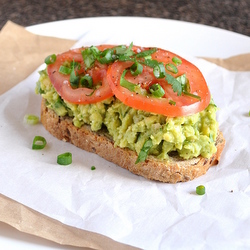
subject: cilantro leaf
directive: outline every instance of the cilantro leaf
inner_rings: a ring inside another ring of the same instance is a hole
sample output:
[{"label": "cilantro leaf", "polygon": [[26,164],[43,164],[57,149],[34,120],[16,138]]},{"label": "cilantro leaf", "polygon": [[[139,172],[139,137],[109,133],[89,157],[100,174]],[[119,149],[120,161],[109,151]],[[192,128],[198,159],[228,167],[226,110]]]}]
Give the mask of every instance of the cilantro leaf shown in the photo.
[{"label": "cilantro leaf", "polygon": [[182,83],[175,78],[171,75],[170,74],[166,74],[166,76],[165,80],[170,84],[171,84],[174,92],[177,92],[178,97],[179,96],[181,95],[183,90],[182,87]]}]

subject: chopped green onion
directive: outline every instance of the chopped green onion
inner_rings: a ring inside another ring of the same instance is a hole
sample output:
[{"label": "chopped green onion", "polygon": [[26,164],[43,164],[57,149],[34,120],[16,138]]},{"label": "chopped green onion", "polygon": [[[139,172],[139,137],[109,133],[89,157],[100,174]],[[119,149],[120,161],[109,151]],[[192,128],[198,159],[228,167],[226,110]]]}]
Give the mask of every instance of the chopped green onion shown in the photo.
[{"label": "chopped green onion", "polygon": [[105,50],[101,53],[99,59],[98,57],[98,61],[102,64],[107,64],[113,61],[113,59],[112,54],[113,54],[111,49],[107,49]]},{"label": "chopped green onion", "polygon": [[175,106],[176,104],[176,102],[172,100],[169,100],[169,104]]},{"label": "chopped green onion", "polygon": [[157,83],[152,85],[151,85],[149,89],[153,96],[156,97],[160,98],[161,97],[165,95],[165,92],[163,88]]},{"label": "chopped green onion", "polygon": [[97,167],[93,166],[92,165],[91,170],[95,170],[96,168]]},{"label": "chopped green onion", "polygon": [[65,75],[69,75],[71,72],[71,68],[69,68],[65,66],[61,65],[59,69],[59,73],[61,73]]},{"label": "chopped green onion", "polygon": [[165,65],[166,69],[170,72],[174,73],[174,74],[178,73],[178,69],[177,68],[174,64],[170,63],[169,63]]},{"label": "chopped green onion", "polygon": [[94,93],[96,89],[95,87],[92,92],[89,94],[84,94],[87,96],[92,96]]},{"label": "chopped green onion", "polygon": [[51,55],[50,55],[45,58],[45,62],[47,65],[52,64],[56,61],[56,56],[57,55],[53,54]]},{"label": "chopped green onion", "polygon": [[143,69],[143,67],[140,63],[136,62],[130,67],[130,71],[133,76],[136,76],[142,73]]},{"label": "chopped green onion", "polygon": [[152,139],[149,138],[144,144],[141,150],[135,163],[136,164],[140,162],[141,162],[145,161],[148,155],[149,150],[150,150],[153,145]]},{"label": "chopped green onion", "polygon": [[72,163],[72,153],[68,152],[61,154],[57,156],[57,163],[60,165],[68,165]]},{"label": "chopped green onion", "polygon": [[124,70],[121,76],[120,80],[120,84],[121,86],[126,88],[133,92],[135,91],[135,88],[137,85],[128,81],[124,78],[127,71],[128,70]]},{"label": "chopped green onion", "polygon": [[205,186],[201,185],[200,185],[196,187],[196,193],[199,195],[204,195],[205,193]]},{"label": "chopped green onion", "polygon": [[159,63],[154,67],[153,72],[155,77],[158,78],[164,78],[166,74],[165,69],[163,63]]},{"label": "chopped green onion", "polygon": [[131,57],[126,55],[118,55],[117,58],[119,61],[124,61],[122,62],[127,61],[135,61],[134,58]]},{"label": "chopped green onion", "polygon": [[74,88],[78,87],[79,83],[79,76],[76,75],[75,71],[75,67],[74,60],[72,66],[72,67],[70,75],[70,83],[72,88]]},{"label": "chopped green onion", "polygon": [[187,96],[189,96],[193,98],[197,99],[201,101],[201,97],[197,95],[193,94],[189,92],[183,91],[183,94]]},{"label": "chopped green onion", "polygon": [[177,57],[173,57],[172,60],[177,66],[181,64],[182,64],[182,60]]},{"label": "chopped green onion", "polygon": [[35,115],[29,114],[28,114],[24,116],[24,120],[25,120],[27,124],[34,125],[38,123],[39,121],[39,117]]},{"label": "chopped green onion", "polygon": [[248,114],[249,114],[250,117],[250,110]]},{"label": "chopped green onion", "polygon": [[46,145],[47,143],[45,138],[41,136],[35,136],[33,140],[32,149],[36,150],[43,149]]},{"label": "chopped green onion", "polygon": [[186,74],[183,74],[179,76],[175,79],[178,80],[182,85],[182,87],[183,91],[190,92],[190,86],[188,78],[187,79]]},{"label": "chopped green onion", "polygon": [[100,53],[98,49],[96,47],[92,46],[89,48],[87,48],[82,51],[81,52],[84,62],[86,69],[90,68],[94,63],[98,54]]},{"label": "chopped green onion", "polygon": [[132,56],[135,53],[132,51],[133,43],[134,42],[131,42],[128,48],[124,45],[121,45],[114,48],[116,55],[122,55],[126,57]]},{"label": "chopped green onion", "polygon": [[157,60],[146,59],[146,60],[143,61],[145,62],[140,62],[152,68],[156,67],[158,65],[158,61]]},{"label": "chopped green onion", "polygon": [[149,56],[154,53],[155,53],[157,49],[155,48],[152,49],[143,51],[137,54],[136,55],[137,58],[145,57]]},{"label": "chopped green onion", "polygon": [[81,76],[80,83],[80,84],[82,87],[91,88],[93,87],[93,80],[91,76],[90,75],[86,75],[82,77]]}]

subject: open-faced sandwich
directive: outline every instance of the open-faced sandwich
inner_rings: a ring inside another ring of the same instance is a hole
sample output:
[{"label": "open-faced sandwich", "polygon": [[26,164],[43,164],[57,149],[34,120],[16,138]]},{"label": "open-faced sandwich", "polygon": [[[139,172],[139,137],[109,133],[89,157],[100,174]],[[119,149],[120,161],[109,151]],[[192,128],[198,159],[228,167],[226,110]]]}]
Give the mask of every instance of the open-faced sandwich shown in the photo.
[{"label": "open-faced sandwich", "polygon": [[131,45],[129,46],[121,45],[117,46],[105,45],[78,48],[58,55],[51,55],[45,59],[47,65],[46,69],[40,71],[40,77],[36,87],[36,92],[42,95],[41,120],[45,128],[54,136],[61,140],[67,141],[84,150],[95,153],[109,161],[114,163],[136,174],[152,180],[173,183],[191,180],[206,173],[209,167],[218,163],[225,141],[216,121],[216,112],[217,108],[212,99],[204,77],[198,68],[180,56],[165,50],[157,48],[144,48]]}]

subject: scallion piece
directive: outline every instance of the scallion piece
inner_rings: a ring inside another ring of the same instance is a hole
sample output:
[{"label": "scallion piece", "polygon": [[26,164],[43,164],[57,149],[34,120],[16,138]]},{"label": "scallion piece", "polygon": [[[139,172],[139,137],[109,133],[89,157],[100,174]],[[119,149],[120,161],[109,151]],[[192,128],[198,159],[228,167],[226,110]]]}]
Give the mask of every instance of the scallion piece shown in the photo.
[{"label": "scallion piece", "polygon": [[56,61],[56,56],[57,55],[53,54],[51,55],[50,55],[45,58],[45,62],[47,65],[52,64]]},{"label": "scallion piece", "polygon": [[166,69],[170,72],[174,73],[174,74],[178,73],[178,69],[177,68],[174,64],[170,63],[169,63],[165,65]]},{"label": "scallion piece", "polygon": [[169,104],[175,106],[176,104],[176,102],[172,100],[169,100]]},{"label": "scallion piece", "polygon": [[177,57],[173,57],[172,60],[177,66],[181,64],[182,64],[182,60]]},{"label": "scallion piece", "polygon": [[28,114],[24,116],[24,119],[27,124],[34,125],[38,123],[39,121],[39,117],[35,115],[29,114]]},{"label": "scallion piece", "polygon": [[137,58],[146,57],[147,57],[156,52],[157,49],[156,48],[152,48],[154,49],[145,50],[137,54],[136,55]]},{"label": "scallion piece", "polygon": [[65,66],[61,65],[59,69],[59,73],[66,75],[69,75],[71,72],[71,68],[69,68]]},{"label": "scallion piece", "polygon": [[93,87],[93,80],[91,76],[89,75],[83,75],[85,76],[81,77],[80,82],[80,84],[82,87],[91,88]]},{"label": "scallion piece", "polygon": [[157,83],[152,85],[151,85],[149,89],[153,96],[159,98],[165,95],[165,92],[163,88]]},{"label": "scallion piece", "polygon": [[201,185],[200,185],[196,187],[196,193],[199,195],[204,195],[205,193],[205,186]]},{"label": "scallion piece", "polygon": [[95,170],[97,168],[95,166],[91,166],[91,170]]},{"label": "scallion piece", "polygon": [[103,51],[98,59],[98,61],[102,64],[107,64],[113,61],[113,59],[112,54],[113,54],[111,49],[107,49]]},{"label": "scallion piece", "polygon": [[156,60],[146,59],[142,62],[140,62],[152,68],[156,67],[158,65],[158,61]]},{"label": "scallion piece", "polygon": [[157,78],[164,78],[166,74],[165,69],[163,63],[158,63],[153,69],[154,76]]},{"label": "scallion piece", "polygon": [[149,138],[144,144],[141,150],[135,163],[136,164],[140,162],[141,162],[145,161],[148,155],[149,150],[150,150],[153,145],[152,139]]},{"label": "scallion piece", "polygon": [[45,138],[41,136],[35,136],[33,140],[32,149],[37,150],[43,149],[46,145],[47,143]]},{"label": "scallion piece", "polygon": [[75,70],[75,65],[74,60],[72,66],[72,67],[70,75],[70,83],[72,88],[77,88],[79,85],[79,76],[76,75]]},{"label": "scallion piece", "polygon": [[142,73],[143,69],[143,67],[140,63],[136,62],[130,67],[130,71],[133,76],[136,76]]},{"label": "scallion piece", "polygon": [[57,163],[60,165],[68,165],[72,163],[72,153],[68,152],[61,154],[57,156]]},{"label": "scallion piece", "polygon": [[120,84],[121,86],[126,88],[133,92],[135,91],[136,84],[134,84],[128,81],[124,78],[127,71],[128,70],[124,70],[121,76],[120,80]]},{"label": "scallion piece", "polygon": [[183,94],[187,96],[189,96],[193,98],[198,99],[200,101],[201,101],[201,97],[197,95],[193,94],[189,92],[183,91]]},{"label": "scallion piece", "polygon": [[99,51],[96,47],[92,46],[89,48],[87,48],[82,51],[81,52],[84,62],[86,69],[90,68],[94,63],[96,59],[100,52]]},{"label": "scallion piece", "polygon": [[116,56],[117,55],[122,55],[126,57],[132,56],[134,54],[133,50],[132,52],[133,42],[131,42],[128,48],[124,45],[121,45],[114,48]]}]

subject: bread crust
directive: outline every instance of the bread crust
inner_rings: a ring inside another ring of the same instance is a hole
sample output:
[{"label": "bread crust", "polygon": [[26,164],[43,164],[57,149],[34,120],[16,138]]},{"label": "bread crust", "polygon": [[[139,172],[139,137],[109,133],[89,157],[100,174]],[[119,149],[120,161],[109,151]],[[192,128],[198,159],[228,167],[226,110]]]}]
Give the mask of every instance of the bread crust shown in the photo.
[{"label": "bread crust", "polygon": [[145,162],[135,164],[137,157],[136,152],[126,148],[114,147],[114,143],[105,131],[92,132],[89,125],[85,125],[80,128],[74,126],[70,117],[59,117],[53,110],[46,108],[45,101],[43,98],[41,106],[41,121],[47,131],[60,140],[67,141],[84,150],[97,154],[103,158],[118,165],[123,168],[137,175],[142,176],[150,180],[154,180],[169,183],[186,182],[205,174],[210,167],[217,164],[219,162],[221,154],[225,144],[225,140],[220,130],[218,133],[216,142],[217,152],[210,158],[197,157],[189,160],[185,160],[177,156],[170,156],[170,159],[164,161],[156,159],[152,156],[148,156]]}]

